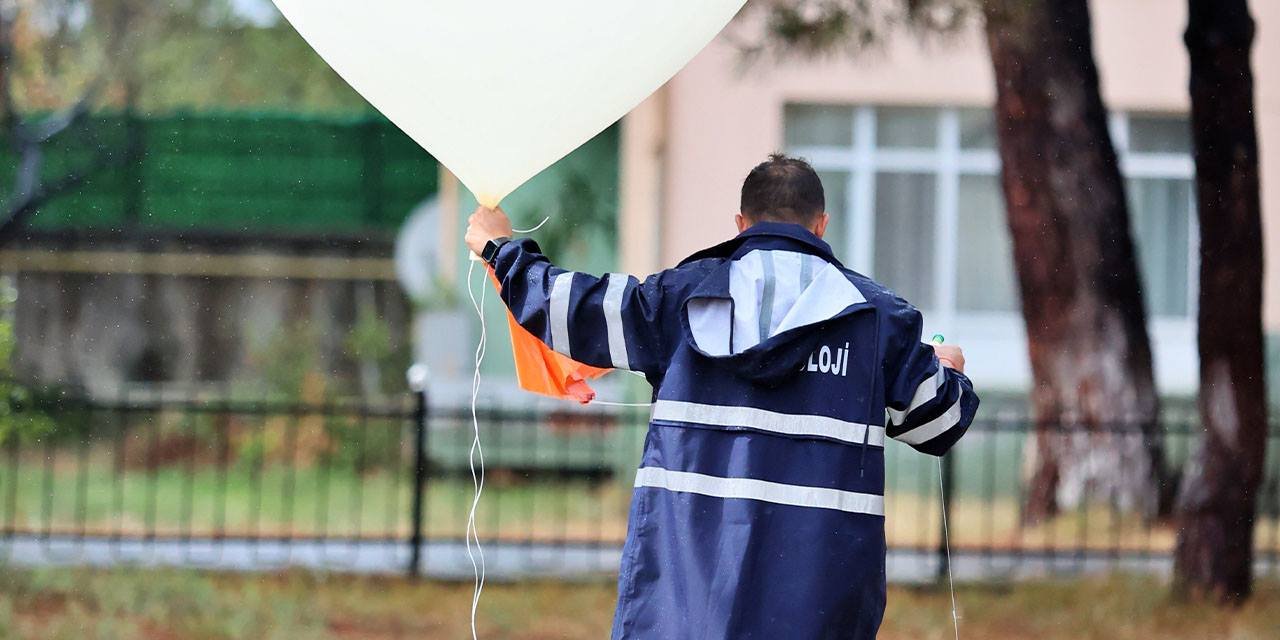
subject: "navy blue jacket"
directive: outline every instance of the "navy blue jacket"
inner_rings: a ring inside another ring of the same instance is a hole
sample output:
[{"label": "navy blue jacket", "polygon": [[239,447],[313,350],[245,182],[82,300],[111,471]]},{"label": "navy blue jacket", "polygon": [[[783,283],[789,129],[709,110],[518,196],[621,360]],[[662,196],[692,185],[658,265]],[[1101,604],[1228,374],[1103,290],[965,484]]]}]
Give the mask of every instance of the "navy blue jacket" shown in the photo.
[{"label": "navy blue jacket", "polygon": [[826,243],[798,225],[760,222],[730,241],[703,251],[641,282],[627,274],[599,277],[557,269],[528,238],[504,244],[492,260],[505,302],[524,327],[557,351],[589,365],[642,371],[654,388],[654,405],[635,486],[618,585],[619,593],[612,638],[656,640],[759,639],[874,639],[885,606],[884,441],[886,434],[931,455],[942,455],[962,436],[979,404],[967,377],[940,365],[931,347],[922,343],[920,312],[881,285],[840,265]]}]

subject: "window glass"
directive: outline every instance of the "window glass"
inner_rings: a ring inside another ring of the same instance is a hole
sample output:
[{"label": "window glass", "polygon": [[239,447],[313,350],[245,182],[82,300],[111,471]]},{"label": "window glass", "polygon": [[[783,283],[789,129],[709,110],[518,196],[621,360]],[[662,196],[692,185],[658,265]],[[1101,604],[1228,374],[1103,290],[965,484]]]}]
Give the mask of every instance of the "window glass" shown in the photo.
[{"label": "window glass", "polygon": [[956,298],[958,309],[965,311],[1014,311],[1018,309],[1011,240],[1008,233],[1003,199],[997,175],[963,175],[959,177],[958,200],[958,235],[956,280],[957,284]]},{"label": "window glass", "polygon": [[826,211],[829,215],[830,219],[823,239],[830,244],[837,257],[847,262],[848,258],[847,251],[849,238],[847,234],[851,224],[847,207],[849,188],[851,173],[847,171],[818,171],[819,175],[824,187],[826,202]]},{"label": "window glass", "polygon": [[1129,150],[1138,153],[1178,153],[1183,154],[1191,152],[1191,143],[1189,125],[1186,117],[1158,115],[1131,115],[1129,119]]},{"label": "window glass", "polygon": [[903,148],[934,148],[937,144],[937,109],[913,107],[885,107],[876,109],[876,145],[880,147]]},{"label": "window glass", "polygon": [[874,277],[919,308],[933,308],[933,271],[936,206],[935,201],[935,175],[927,173],[878,173],[875,182]]},{"label": "window glass", "polygon": [[1128,180],[1132,227],[1145,300],[1150,316],[1185,316],[1189,314],[1188,287],[1190,276],[1190,222],[1193,200],[1191,180],[1183,179],[1140,178]]},{"label": "window glass", "polygon": [[851,107],[825,105],[810,105],[792,104],[786,106],[784,111],[785,123],[785,142],[788,147],[822,146],[851,147],[854,142],[853,111]]},{"label": "window glass", "polygon": [[993,111],[989,109],[961,109],[959,113],[960,147],[966,150],[991,150],[996,148],[996,137]]},{"label": "window glass", "polygon": [[[938,298],[933,276],[939,204],[936,199],[938,180],[955,181],[957,200],[955,251],[954,278],[956,312],[1017,313],[1019,309],[1016,274],[998,177],[987,164],[975,165],[962,153],[954,166],[938,166],[934,157],[897,156],[893,171],[857,168],[850,153],[817,167],[824,183],[831,221],[826,238],[839,255],[864,239],[849,237],[857,226],[847,205],[859,171],[875,171],[870,246],[870,274],[921,308],[935,309]],[[1146,301],[1151,317],[1187,317],[1193,305],[1188,289],[1196,263],[1191,253],[1193,197],[1191,180],[1156,175],[1128,181],[1134,236]],[[964,151],[993,150],[997,143],[992,109],[957,109],[958,140],[939,140],[940,109],[909,107],[875,107],[876,149],[937,150],[939,143],[956,144]],[[786,138],[791,147],[822,146],[852,149],[855,107],[820,105],[789,105],[786,110]],[[1129,159],[1143,162],[1144,176],[1161,169],[1140,155],[1154,153],[1185,155],[1191,150],[1186,117],[1161,114],[1126,115],[1129,128]]]}]

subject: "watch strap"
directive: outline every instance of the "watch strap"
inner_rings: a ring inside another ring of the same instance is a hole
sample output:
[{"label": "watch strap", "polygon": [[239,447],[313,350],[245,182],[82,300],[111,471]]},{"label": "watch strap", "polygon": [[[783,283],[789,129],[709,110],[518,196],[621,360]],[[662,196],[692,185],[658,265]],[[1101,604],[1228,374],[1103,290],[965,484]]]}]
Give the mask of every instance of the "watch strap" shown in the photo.
[{"label": "watch strap", "polygon": [[508,237],[498,237],[488,241],[483,249],[481,257],[484,262],[488,263],[492,263],[502,245],[506,244],[512,239]]}]

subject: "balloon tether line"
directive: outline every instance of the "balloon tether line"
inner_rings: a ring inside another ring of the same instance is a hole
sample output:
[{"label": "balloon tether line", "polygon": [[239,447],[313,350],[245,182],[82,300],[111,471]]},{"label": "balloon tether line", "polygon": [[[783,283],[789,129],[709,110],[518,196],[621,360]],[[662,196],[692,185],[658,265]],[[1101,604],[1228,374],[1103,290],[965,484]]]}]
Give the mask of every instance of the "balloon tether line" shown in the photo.
[{"label": "balloon tether line", "polygon": [[534,232],[538,230],[548,222],[551,216],[545,216],[539,223],[532,227],[528,229],[512,229],[513,233],[520,233],[525,234]]},{"label": "balloon tether line", "polygon": [[[481,378],[481,368],[487,345],[487,331],[483,310],[487,288],[482,278],[480,299],[477,301],[472,283],[472,274],[476,262],[471,260],[468,268],[467,281],[468,295],[479,319],[480,333],[475,355],[470,407],[474,435],[468,459],[473,482],[474,494],[468,517],[466,532],[466,547],[468,556],[473,566],[474,578],[474,587],[470,613],[470,621],[472,640],[478,640],[476,624],[477,611],[485,580],[485,561],[476,524],[476,517],[478,506],[484,487],[484,462],[477,413],[477,404]],[[473,539],[475,544],[475,552],[471,551]]]},{"label": "balloon tether line", "polygon": [[959,618],[956,605],[954,581],[952,567],[947,518],[947,514],[943,476],[942,457],[937,458],[941,508],[941,514],[949,584],[952,616],[956,640],[960,639],[959,624]]}]

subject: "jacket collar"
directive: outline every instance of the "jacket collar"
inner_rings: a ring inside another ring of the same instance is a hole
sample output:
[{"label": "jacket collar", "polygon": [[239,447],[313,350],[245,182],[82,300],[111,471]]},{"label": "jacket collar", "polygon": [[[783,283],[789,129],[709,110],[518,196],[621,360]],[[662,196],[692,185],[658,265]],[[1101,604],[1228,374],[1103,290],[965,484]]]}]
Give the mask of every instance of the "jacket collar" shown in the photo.
[{"label": "jacket collar", "polygon": [[843,265],[835,258],[830,245],[801,225],[790,223],[763,221],[755,224],[731,239],[695,253],[681,261],[680,265],[707,258],[725,258],[734,259],[754,249],[786,249],[816,255],[842,269]]},{"label": "jacket collar", "polygon": [[[843,265],[835,258],[828,244],[800,225],[787,223],[762,222],[756,224],[729,240],[695,253],[682,261],[681,265],[703,259],[723,259],[722,263],[710,270],[706,277],[691,291],[688,299],[710,298],[731,300],[730,289],[730,277],[732,261],[756,249],[797,251],[817,256],[844,270]],[[859,288],[856,299],[847,311],[856,310],[872,306]]]}]

